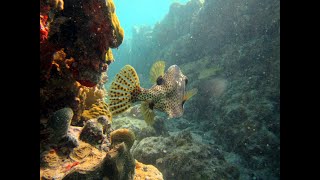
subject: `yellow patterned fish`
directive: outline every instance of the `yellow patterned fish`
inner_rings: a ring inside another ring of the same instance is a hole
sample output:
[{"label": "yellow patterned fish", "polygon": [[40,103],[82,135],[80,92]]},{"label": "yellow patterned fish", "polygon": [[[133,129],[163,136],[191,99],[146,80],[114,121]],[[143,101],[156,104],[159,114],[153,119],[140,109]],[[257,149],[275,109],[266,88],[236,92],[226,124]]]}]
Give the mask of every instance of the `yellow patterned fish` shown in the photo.
[{"label": "yellow patterned fish", "polygon": [[150,71],[150,80],[155,84],[149,89],[147,89],[140,87],[139,78],[134,68],[129,65],[124,66],[116,76],[111,85],[110,90],[110,104],[109,109],[113,116],[123,112],[129,108],[134,102],[141,101],[141,111],[147,124],[153,124],[155,115],[154,109],[167,113],[170,118],[176,118],[182,116],[184,111],[183,106],[185,102],[198,92],[196,88],[186,92],[186,87],[188,80],[186,76],[182,74],[181,70],[177,65],[173,65],[168,68],[166,72],[164,72],[165,68],[165,61],[156,61],[153,65]]}]

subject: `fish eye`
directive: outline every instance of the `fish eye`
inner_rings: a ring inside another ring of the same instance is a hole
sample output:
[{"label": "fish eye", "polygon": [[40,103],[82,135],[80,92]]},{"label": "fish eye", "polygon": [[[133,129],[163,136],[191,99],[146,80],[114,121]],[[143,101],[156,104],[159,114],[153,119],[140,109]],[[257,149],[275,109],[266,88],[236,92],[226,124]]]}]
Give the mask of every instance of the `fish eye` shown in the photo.
[{"label": "fish eye", "polygon": [[157,85],[162,85],[164,82],[164,80],[162,76],[159,76],[156,81]]},{"label": "fish eye", "polygon": [[185,81],[185,85],[189,84],[188,83],[188,78],[186,78]]}]

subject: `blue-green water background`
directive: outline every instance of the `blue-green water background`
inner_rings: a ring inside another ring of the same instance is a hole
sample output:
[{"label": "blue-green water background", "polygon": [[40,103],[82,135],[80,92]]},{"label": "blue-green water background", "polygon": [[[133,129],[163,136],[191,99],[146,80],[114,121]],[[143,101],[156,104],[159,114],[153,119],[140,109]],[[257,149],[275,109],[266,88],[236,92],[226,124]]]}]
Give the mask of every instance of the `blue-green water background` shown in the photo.
[{"label": "blue-green water background", "polygon": [[116,13],[125,33],[125,38],[132,38],[132,28],[135,26],[147,25],[152,26],[156,23],[163,19],[165,15],[169,12],[170,5],[174,2],[178,2],[184,4],[189,0],[113,0],[116,7]]},{"label": "blue-green water background", "polygon": [[[134,28],[138,28],[144,26],[154,27],[155,24],[160,22],[165,16],[169,11],[171,3],[177,3],[186,4],[187,0],[113,0],[116,7],[116,13],[119,20],[121,26],[124,30],[125,37],[124,38],[124,43],[130,44],[132,37],[132,32]],[[114,56],[116,61],[112,64],[108,74],[111,80],[115,75],[124,65],[129,64],[134,64],[130,61],[130,57],[119,59],[119,52],[126,47],[122,45],[116,49],[112,49]],[[138,74],[141,73],[137,68]]]},{"label": "blue-green water background", "polygon": [[[158,133],[150,135],[146,132],[140,132],[135,128],[137,135],[143,136],[143,140],[137,140],[137,147],[133,148],[134,157],[141,162],[155,165],[163,174],[166,179],[272,179],[280,179],[280,0],[201,0],[180,1],[158,0],[114,0],[116,8],[116,13],[125,32],[124,40],[118,49],[113,49],[115,62],[110,65],[108,72],[109,80],[106,84],[107,90],[115,75],[124,65],[129,64],[136,69],[142,87],[148,88],[152,85],[149,81],[149,71],[152,64],[159,59],[166,61],[166,68],[173,64],[178,65],[189,80],[187,89],[198,88],[198,94],[184,104],[184,115],[180,118],[161,121],[153,127]],[[163,145],[169,153],[163,154]],[[157,163],[156,159],[161,159],[161,163]],[[114,124],[119,120],[115,117]],[[161,119],[166,119],[161,113]]]}]

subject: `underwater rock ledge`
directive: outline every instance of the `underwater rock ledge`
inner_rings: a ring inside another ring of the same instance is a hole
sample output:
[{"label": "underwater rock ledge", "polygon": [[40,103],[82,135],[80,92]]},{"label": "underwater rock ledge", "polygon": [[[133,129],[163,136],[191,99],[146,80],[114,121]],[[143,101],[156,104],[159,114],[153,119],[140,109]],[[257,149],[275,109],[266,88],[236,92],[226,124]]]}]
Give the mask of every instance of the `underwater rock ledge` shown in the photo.
[{"label": "underwater rock ledge", "polygon": [[238,168],[228,163],[224,158],[223,152],[219,146],[216,146],[200,143],[194,140],[190,132],[182,131],[176,135],[165,137],[146,137],[139,142],[132,148],[133,156],[138,160],[144,163],[155,165],[163,173],[164,179],[191,179],[195,180],[208,179],[239,179],[240,174]]}]

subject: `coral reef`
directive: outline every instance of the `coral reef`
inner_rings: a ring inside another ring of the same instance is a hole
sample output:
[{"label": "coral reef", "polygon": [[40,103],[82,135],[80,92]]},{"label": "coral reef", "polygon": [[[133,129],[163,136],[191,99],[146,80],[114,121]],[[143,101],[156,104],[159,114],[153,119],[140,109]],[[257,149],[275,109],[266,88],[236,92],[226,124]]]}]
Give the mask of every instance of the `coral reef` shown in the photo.
[{"label": "coral reef", "polygon": [[[121,58],[130,57],[130,62],[144,63],[144,67],[136,67],[137,72],[142,72],[139,76],[142,83],[148,81],[149,74],[143,69],[149,69],[153,62],[149,60],[166,59],[167,64],[177,64],[188,78],[190,83],[186,86],[197,87],[201,96],[195,96],[185,106],[185,112],[183,118],[164,122],[169,132],[189,130],[201,137],[203,144],[217,143],[227,157],[226,159],[240,170],[240,179],[254,178],[259,179],[279,179],[280,158],[280,124],[279,120],[280,74],[280,2],[275,0],[268,0],[263,2],[239,0],[222,0],[208,1],[192,0],[184,5],[174,2],[165,18],[153,27],[144,27],[135,28],[130,46],[130,52],[121,51]],[[113,56],[118,57],[117,52]]]},{"label": "coral reef", "polygon": [[130,150],[124,142],[115,145],[114,148],[109,151],[107,156],[105,157],[107,158],[104,164],[104,168],[103,171],[108,178],[111,179],[128,180],[132,180],[134,177],[135,164],[135,160],[131,154],[130,155]]},{"label": "coral reef", "polygon": [[93,104],[90,109],[86,110],[84,110],[81,116],[81,118],[83,121],[87,121],[94,118],[98,118],[97,117],[102,115],[107,116],[110,121],[112,120],[112,115],[109,110],[108,107],[108,105],[104,102],[98,102],[97,104]]},{"label": "coral reef", "polygon": [[[112,42],[110,42],[110,46],[111,48],[115,48],[119,46],[122,42],[124,37],[124,30],[121,28],[120,23],[115,13],[115,6],[112,0],[107,0],[107,6],[109,11],[108,14],[109,21],[111,22],[112,32],[112,34],[114,38]],[[110,55],[109,57],[111,57]]]},{"label": "coral reef", "polygon": [[[123,32],[115,13],[115,7],[111,0],[96,0],[90,1],[76,0],[68,1],[56,0],[48,1],[40,0],[40,132],[41,136],[40,145],[40,179],[201,179],[280,179],[280,131],[279,102],[280,40],[280,2],[276,0],[257,1],[233,0],[218,0],[212,1],[192,0],[184,5],[174,2],[165,18],[153,27],[143,26],[134,28],[131,42],[125,42]],[[184,105],[185,110],[183,118],[167,120],[157,114],[155,123],[149,126],[143,121],[140,106],[135,106],[111,121],[111,115],[105,102],[106,96],[104,85],[108,78],[106,73],[110,64],[116,59],[126,59],[137,71],[142,87],[150,87],[148,70],[157,59],[166,59],[166,65],[177,64],[189,79],[188,88],[198,88],[200,96],[196,96]],[[117,48],[123,42],[126,47],[112,54],[111,48]],[[163,175],[148,165],[139,164],[140,162],[157,167]],[[130,150],[138,161],[133,160]]]},{"label": "coral reef", "polygon": [[[40,60],[44,73],[48,72],[52,69],[50,65],[52,52],[54,52],[58,49],[64,48],[69,57],[73,57],[75,61],[72,64],[73,70],[72,68],[73,77],[84,86],[92,87],[99,83],[101,79],[101,74],[107,70],[109,63],[110,65],[111,52],[109,48],[116,48],[122,43],[124,35],[123,30],[115,13],[115,7],[112,0],[105,1],[95,0],[91,2],[77,0],[75,1],[67,1],[63,3],[62,13],[57,13],[49,11],[44,11],[42,16],[46,17],[52,14],[54,15],[50,22],[41,19],[40,24],[48,23],[45,26],[46,33],[45,42],[41,42],[43,45],[39,48],[45,51],[41,57]],[[42,76],[41,78],[47,78]]]},{"label": "coral reef", "polygon": [[86,143],[81,143],[81,145],[80,145],[71,152],[69,156],[73,161],[81,162],[82,161],[92,152],[93,148],[90,144]]},{"label": "coral reef", "polygon": [[84,87],[85,95],[86,93],[85,103],[85,107],[90,107],[94,104],[97,104],[104,101],[107,95],[106,89],[102,86],[104,85],[102,83],[101,85],[90,88],[86,87]]},{"label": "coral reef", "polygon": [[[115,7],[112,0],[95,0],[91,1],[77,0],[66,1],[60,0],[52,0],[48,1],[40,0],[40,136],[40,179],[116,179],[122,180],[133,179],[135,168],[135,161],[130,153],[130,149],[135,137],[130,135],[128,140],[124,134],[113,133],[113,142],[111,146],[111,115],[105,100],[107,95],[104,85],[108,79],[106,72],[114,59],[110,48],[117,48],[123,41],[124,33],[115,13]],[[129,135],[134,134],[128,130],[121,130]]]},{"label": "coral reef", "polygon": [[[140,140],[146,137],[155,136],[167,136],[168,134],[167,128],[165,124],[165,118],[159,116],[155,116],[153,125],[148,125],[144,119],[144,118],[140,109],[141,106],[142,105],[138,104],[134,106],[125,111],[121,114],[114,118],[114,120],[112,124],[112,128],[115,129],[119,129],[124,128],[129,129],[134,132],[135,135],[137,140]],[[172,126],[174,125],[169,125]]]},{"label": "coral reef", "polygon": [[145,121],[143,119],[139,119],[131,117],[126,116],[124,117],[118,117],[113,121],[112,126],[113,129],[118,129],[125,128],[129,129],[134,132],[135,135],[137,140],[140,140],[147,137],[154,136],[167,135],[167,133],[168,133],[164,124],[164,119],[158,117],[154,118],[156,119],[154,124],[151,126],[147,125]]},{"label": "coral reef", "polygon": [[155,167],[151,165],[146,165],[140,162],[136,161],[135,173],[134,180],[162,180],[164,179],[162,173]]},{"label": "coral reef", "polygon": [[90,119],[92,120],[87,121],[84,126],[80,134],[80,135],[79,139],[90,144],[94,146],[96,146],[102,143],[106,137],[103,130],[105,129],[105,127],[95,119]]},{"label": "coral reef", "polygon": [[118,129],[110,133],[111,137],[111,145],[114,146],[115,146],[120,143],[124,142],[129,149],[131,148],[135,140],[135,136],[133,132],[128,129]]},{"label": "coral reef", "polygon": [[[111,149],[104,150],[98,147],[92,145],[81,140],[79,140],[79,145],[71,150],[69,153],[65,153],[58,149],[52,149],[44,151],[40,154],[40,179],[61,179],[65,180],[70,179],[101,179],[105,178],[110,179],[128,180],[133,179],[135,170],[135,161],[133,157],[130,153],[130,148],[126,145],[135,139],[131,136],[125,136],[123,133],[127,135],[133,134],[128,130],[122,130],[120,133],[122,135],[113,137],[117,140],[117,143],[112,146],[105,141],[103,143]],[[74,137],[79,138],[83,132],[82,127],[78,127],[70,126],[69,133]],[[104,121],[100,118],[99,123]],[[115,132],[117,136],[120,132]],[[110,140],[110,135],[106,137]],[[121,139],[124,141],[120,143]]]},{"label": "coral reef", "polygon": [[[96,0],[89,2],[80,0],[70,1],[64,1],[60,0],[48,1],[40,0],[40,100],[40,118],[47,118],[55,111],[65,107],[71,107],[75,115],[72,121],[72,125],[79,125],[83,124],[83,118],[80,118],[84,110],[89,110],[92,104],[100,105],[99,103],[104,100],[106,93],[103,85],[107,80],[106,72],[109,64],[114,61],[111,49],[120,46],[123,40],[124,34],[119,22],[115,13],[115,7],[112,0],[104,1]],[[87,120],[96,117],[91,115]],[[103,112],[105,116],[109,112]],[[105,107],[104,111],[109,111]]]},{"label": "coral reef", "polygon": [[148,137],[141,140],[137,145],[133,147],[133,156],[139,161],[156,166],[162,173],[165,179],[239,179],[239,172],[236,167],[226,162],[222,152],[218,146],[208,145],[200,143],[194,140],[190,132],[185,131],[178,134],[164,138],[165,137]]},{"label": "coral reef", "polygon": [[[107,154],[103,151],[99,151],[98,149],[94,148],[90,145],[80,141],[79,147],[74,149],[75,152],[73,152],[69,155],[72,157],[64,156],[59,156],[60,160],[54,167],[50,167],[40,166],[40,175],[41,173],[40,179],[75,179],[74,174],[79,174],[78,177],[84,176],[99,177],[99,176],[91,174],[100,166],[102,160]],[[55,154],[53,149],[50,154]],[[84,148],[87,147],[87,149]]]},{"label": "coral reef", "polygon": [[61,160],[57,153],[53,150],[49,150],[51,151],[47,151],[43,152],[41,162],[40,162],[43,167],[54,168],[58,167],[60,162],[61,162]]},{"label": "coral reef", "polygon": [[[130,149],[132,146],[135,140],[135,136],[133,132],[128,129],[119,129],[114,131],[110,133],[111,145],[112,149],[108,152],[107,160],[109,160],[105,162],[104,172],[108,175],[109,179],[130,180],[132,180],[134,176],[135,160],[131,154],[130,153]],[[116,151],[112,150],[116,148]]]}]

